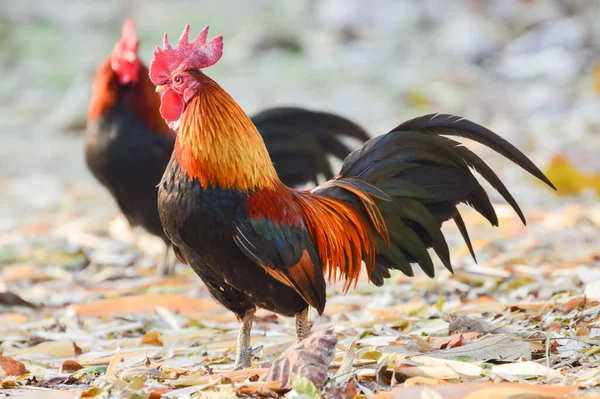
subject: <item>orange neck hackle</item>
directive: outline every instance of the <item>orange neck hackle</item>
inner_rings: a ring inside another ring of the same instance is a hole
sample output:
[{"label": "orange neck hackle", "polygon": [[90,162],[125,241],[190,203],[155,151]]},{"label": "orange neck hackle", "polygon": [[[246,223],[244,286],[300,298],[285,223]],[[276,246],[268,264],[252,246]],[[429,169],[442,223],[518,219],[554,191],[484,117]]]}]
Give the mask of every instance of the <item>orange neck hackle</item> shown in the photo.
[{"label": "orange neck hackle", "polygon": [[88,112],[88,122],[105,115],[115,107],[120,105],[132,112],[135,116],[141,120],[149,131],[173,137],[174,132],[169,128],[159,112],[160,98],[148,76],[148,69],[143,65],[139,68],[138,77],[135,83],[121,84],[111,66],[110,57],[101,65],[96,74],[93,86],[93,93]]},{"label": "orange neck hackle", "polygon": [[219,188],[240,190],[245,193],[258,190],[275,188],[279,180],[261,136],[248,116],[226,91],[206,75],[199,73],[197,77],[201,84],[201,88],[198,93],[188,104],[182,116],[175,147],[175,154],[180,166],[187,174],[189,178],[198,179],[204,188]]}]

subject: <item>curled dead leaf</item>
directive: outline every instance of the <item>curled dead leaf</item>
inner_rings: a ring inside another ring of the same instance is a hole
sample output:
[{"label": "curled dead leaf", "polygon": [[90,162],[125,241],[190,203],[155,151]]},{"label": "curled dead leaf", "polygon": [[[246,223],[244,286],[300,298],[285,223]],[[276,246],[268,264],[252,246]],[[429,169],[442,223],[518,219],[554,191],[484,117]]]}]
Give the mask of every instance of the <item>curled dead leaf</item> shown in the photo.
[{"label": "curled dead leaf", "polygon": [[83,368],[78,362],[71,360],[67,360],[62,363],[62,364],[59,370],[60,373],[72,373]]},{"label": "curled dead leaf", "polygon": [[327,373],[328,367],[332,360],[335,352],[335,346],[337,343],[337,337],[331,329],[316,332],[301,342],[288,349],[275,360],[267,372],[261,379],[266,382],[277,381],[282,381],[282,390],[288,390],[292,388],[292,376],[296,376],[310,380],[317,388],[322,388],[327,380]]}]

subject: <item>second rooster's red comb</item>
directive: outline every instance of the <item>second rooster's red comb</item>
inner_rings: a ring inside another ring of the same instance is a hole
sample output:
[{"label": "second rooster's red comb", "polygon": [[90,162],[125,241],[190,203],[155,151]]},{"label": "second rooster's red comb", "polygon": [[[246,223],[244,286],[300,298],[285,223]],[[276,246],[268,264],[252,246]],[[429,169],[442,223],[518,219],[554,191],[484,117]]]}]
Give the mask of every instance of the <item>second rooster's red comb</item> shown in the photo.
[{"label": "second rooster's red comb", "polygon": [[127,51],[137,51],[137,47],[138,43],[135,26],[134,22],[130,17],[125,22],[122,29],[121,41],[122,41],[124,46]]},{"label": "second rooster's red comb", "polygon": [[194,41],[189,42],[188,38],[190,26],[186,25],[180,37],[177,47],[174,49],[168,41],[168,36],[165,32],[163,40],[163,48],[157,47],[153,54],[154,56],[149,69],[149,75],[154,84],[159,85],[164,84],[174,71],[193,70],[205,68],[215,64],[221,58],[223,50],[222,36],[218,36],[207,43],[208,29],[208,25],[200,32]]}]

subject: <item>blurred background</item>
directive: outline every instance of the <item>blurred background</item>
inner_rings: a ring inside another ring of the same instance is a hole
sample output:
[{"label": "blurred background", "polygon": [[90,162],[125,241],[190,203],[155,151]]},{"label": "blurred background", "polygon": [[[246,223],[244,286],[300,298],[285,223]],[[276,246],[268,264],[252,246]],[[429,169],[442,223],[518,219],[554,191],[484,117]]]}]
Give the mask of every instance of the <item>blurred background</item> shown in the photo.
[{"label": "blurred background", "polygon": [[83,131],[94,72],[111,51],[126,17],[131,16],[136,22],[141,45],[140,56],[147,65],[154,47],[161,42],[163,31],[176,38],[188,22],[194,35],[209,23],[212,36],[222,34],[225,41],[224,58],[206,73],[218,81],[250,114],[273,105],[298,105],[337,112],[364,126],[372,136],[381,134],[410,118],[430,112],[454,113],[481,123],[508,139],[534,160],[570,196],[558,197],[508,161],[480,148],[476,148],[507,183],[525,210],[556,207],[568,202],[593,202],[600,187],[598,154],[600,147],[600,1],[591,0],[294,0],[169,1],[145,0],[62,1],[0,0],[0,232],[8,233],[24,226],[59,225],[77,229],[105,229],[118,210],[106,190],[95,181],[83,163]]}]

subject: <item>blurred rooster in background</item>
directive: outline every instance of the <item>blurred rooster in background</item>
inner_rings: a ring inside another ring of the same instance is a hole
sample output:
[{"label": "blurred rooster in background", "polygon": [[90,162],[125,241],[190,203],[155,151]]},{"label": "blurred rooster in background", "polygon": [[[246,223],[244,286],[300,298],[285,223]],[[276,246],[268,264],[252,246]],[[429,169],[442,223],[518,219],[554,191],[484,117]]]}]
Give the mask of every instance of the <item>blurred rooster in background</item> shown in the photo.
[{"label": "blurred rooster in background", "polygon": [[434,266],[427,249],[432,247],[446,268],[452,270],[448,246],[440,229],[443,222],[453,218],[471,252],[472,247],[457,205],[463,203],[470,205],[494,225],[498,225],[498,218],[487,194],[470,170],[476,170],[505,198],[525,223],[524,217],[516,202],[496,174],[472,151],[445,136],[458,136],[472,139],[492,148],[550,186],[550,182],[528,158],[504,139],[482,126],[452,115],[426,115],[403,123],[388,133],[372,139],[346,158],[339,173],[332,179],[309,191],[299,191],[286,187],[279,178],[257,127],[230,95],[200,70],[216,63],[222,55],[222,36],[207,42],[208,28],[203,29],[193,43],[188,41],[189,26],[185,27],[177,48],[171,47],[165,34],[162,48],[156,48],[150,68],[150,80],[163,92],[161,113],[169,125],[178,129],[174,153],[159,185],[159,211],[161,220],[180,260],[190,265],[206,284],[214,298],[237,315],[240,325],[236,357],[236,368],[249,366],[251,358],[250,333],[256,306],[287,316],[296,316],[296,336],[299,341],[309,334],[307,311],[310,305],[322,314],[326,300],[326,278],[344,281],[346,290],[357,282],[364,261],[369,280],[380,286],[393,268],[413,276],[412,263],[417,263],[429,277],[434,275]]},{"label": "blurred rooster in background", "polygon": [[[93,94],[89,108],[85,147],[87,165],[96,178],[109,190],[131,226],[140,226],[150,233],[163,239],[166,245],[170,245],[160,221],[157,209],[157,186],[170,159],[175,141],[175,132],[169,128],[159,113],[160,98],[148,76],[148,70],[138,57],[138,42],[133,21],[129,18],[124,24],[122,34],[109,57],[99,68],[94,81]],[[292,107],[270,109],[260,113],[252,118],[261,133],[282,180],[286,184],[295,186],[317,181],[319,174],[328,179],[334,176],[328,155],[343,159],[350,151],[341,138],[346,135],[364,142],[369,138],[365,131],[355,124],[336,115]],[[168,247],[165,259],[159,267],[159,274],[172,274],[174,263],[168,262]]]}]

